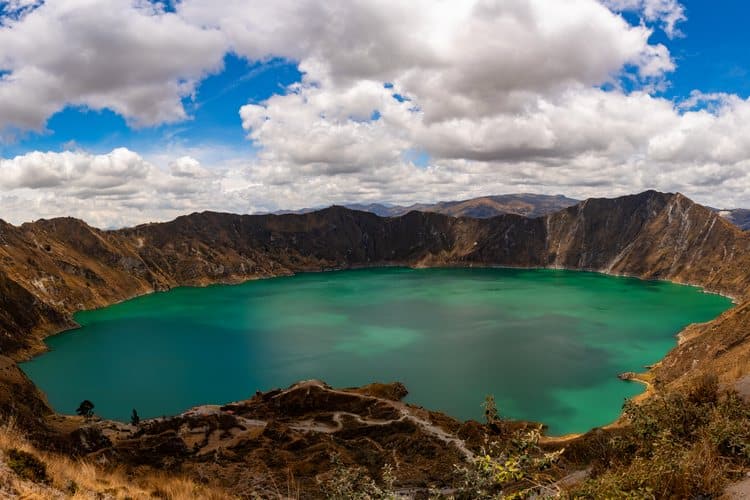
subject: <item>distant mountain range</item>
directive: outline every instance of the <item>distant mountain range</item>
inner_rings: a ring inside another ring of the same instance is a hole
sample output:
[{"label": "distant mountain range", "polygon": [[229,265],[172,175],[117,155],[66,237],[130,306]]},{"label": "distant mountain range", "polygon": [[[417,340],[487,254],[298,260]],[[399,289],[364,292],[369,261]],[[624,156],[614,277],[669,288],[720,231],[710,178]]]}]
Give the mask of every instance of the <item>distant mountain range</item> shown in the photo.
[{"label": "distant mountain range", "polygon": [[733,209],[731,210],[717,210],[720,215],[740,228],[744,230],[750,230],[750,209]]},{"label": "distant mountain range", "polygon": [[[382,217],[399,217],[412,211],[431,212],[457,217],[468,217],[481,219],[494,217],[504,214],[514,214],[532,218],[544,216],[574,205],[581,201],[561,195],[545,195],[526,193],[517,194],[492,195],[457,201],[443,201],[432,204],[414,204],[406,206],[377,203],[364,204],[358,203],[347,203],[342,206],[350,209],[373,213]],[[713,209],[724,218],[743,230],[750,230],[750,209]],[[324,207],[317,207],[297,210],[286,210],[273,212],[277,215],[288,214],[303,214],[317,211]]]},{"label": "distant mountain range", "polygon": [[[547,215],[576,204],[578,200],[559,195],[554,196],[524,193],[477,197],[468,200],[452,201],[443,201],[432,204],[415,204],[408,206],[393,205],[376,203],[366,204],[352,203],[344,204],[345,208],[373,213],[382,217],[398,217],[414,211],[438,213],[456,217],[489,218],[504,214],[515,214],[531,218]],[[321,207],[303,209],[295,211],[277,211],[277,215],[292,213],[302,214],[320,210]]]}]

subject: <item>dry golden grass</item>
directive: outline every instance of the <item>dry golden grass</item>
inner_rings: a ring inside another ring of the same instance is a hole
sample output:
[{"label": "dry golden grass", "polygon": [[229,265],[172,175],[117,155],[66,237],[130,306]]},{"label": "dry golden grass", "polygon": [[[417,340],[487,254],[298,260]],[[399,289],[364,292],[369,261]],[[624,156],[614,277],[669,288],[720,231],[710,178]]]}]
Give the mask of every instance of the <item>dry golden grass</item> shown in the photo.
[{"label": "dry golden grass", "polygon": [[[173,500],[192,499],[219,500],[231,498],[227,493],[203,486],[183,476],[158,473],[145,473],[133,478],[129,477],[124,469],[109,470],[90,462],[38,450],[30,443],[11,420],[0,426],[0,498],[17,498],[46,500],[52,498],[88,499],[92,498],[131,499],[135,500],[160,498]],[[7,452],[13,449],[29,452],[46,465],[50,481],[48,485],[34,483],[19,477],[12,472],[4,462]]]}]

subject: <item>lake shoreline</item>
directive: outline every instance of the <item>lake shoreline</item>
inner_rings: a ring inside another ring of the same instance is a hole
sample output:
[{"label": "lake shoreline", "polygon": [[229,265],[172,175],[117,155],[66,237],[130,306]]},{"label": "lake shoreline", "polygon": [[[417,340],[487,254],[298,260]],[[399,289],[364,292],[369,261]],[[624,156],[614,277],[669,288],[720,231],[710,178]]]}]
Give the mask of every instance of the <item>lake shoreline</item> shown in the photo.
[{"label": "lake shoreline", "polygon": [[[588,272],[598,275],[605,276],[610,276],[605,273],[594,271],[589,271],[571,270],[555,268],[538,268],[520,267],[498,266],[432,266],[432,268],[441,269],[463,269],[467,268],[482,269],[498,269],[521,270],[536,270]],[[197,286],[174,287],[170,290],[176,290],[180,288],[204,288],[210,286],[226,286],[249,282],[264,278],[272,278],[269,276],[239,282],[232,280],[228,282],[210,283],[203,283]],[[363,269],[376,270],[382,268],[401,268],[415,270],[427,269],[423,266],[413,266],[391,265],[389,266],[357,266],[357,269]],[[308,271],[303,273],[296,273],[296,275],[303,274],[319,274],[315,272]],[[295,274],[290,275],[278,276],[272,276],[273,278],[295,276]],[[153,292],[139,295],[141,297],[154,294]],[[639,281],[664,281],[662,280],[643,280],[639,279]],[[339,269],[326,269],[325,271],[333,271]],[[635,278],[637,277],[627,276],[629,278]],[[69,331],[73,329],[67,329],[63,331]],[[447,414],[452,414],[448,411]],[[634,396],[639,397],[640,395]]]}]

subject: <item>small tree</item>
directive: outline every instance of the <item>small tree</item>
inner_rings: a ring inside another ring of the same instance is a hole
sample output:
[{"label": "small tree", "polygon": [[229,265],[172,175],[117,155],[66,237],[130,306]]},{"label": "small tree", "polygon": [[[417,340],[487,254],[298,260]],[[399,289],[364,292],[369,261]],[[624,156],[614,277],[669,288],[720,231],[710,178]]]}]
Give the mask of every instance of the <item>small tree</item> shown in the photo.
[{"label": "small tree", "polygon": [[139,426],[140,422],[140,418],[135,408],[132,410],[131,417],[131,424],[136,427]]},{"label": "small tree", "polygon": [[495,399],[493,395],[488,395],[482,405],[484,412],[485,421],[487,426],[496,432],[504,434],[508,431],[507,421],[501,416],[496,404]]},{"label": "small tree", "polygon": [[82,416],[87,419],[92,417],[94,414],[93,410],[95,406],[92,402],[88,400],[83,400],[80,404],[78,408],[76,409],[76,413],[80,416]]},{"label": "small tree", "polygon": [[485,420],[487,425],[492,425],[498,423],[500,419],[499,412],[496,405],[495,399],[493,395],[487,395],[483,404],[482,405],[484,412]]}]

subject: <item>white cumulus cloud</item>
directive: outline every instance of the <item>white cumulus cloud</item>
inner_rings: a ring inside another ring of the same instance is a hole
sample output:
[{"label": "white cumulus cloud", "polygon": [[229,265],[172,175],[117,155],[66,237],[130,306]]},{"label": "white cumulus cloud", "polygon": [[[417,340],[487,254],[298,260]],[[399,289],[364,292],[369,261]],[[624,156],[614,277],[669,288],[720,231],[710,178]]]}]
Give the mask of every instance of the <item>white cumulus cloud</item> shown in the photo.
[{"label": "white cumulus cloud", "polygon": [[[98,225],[109,226],[164,219],[195,210],[262,211],[356,201],[419,202],[526,190],[579,197],[623,194],[650,188],[683,192],[705,203],[721,206],[750,204],[750,101],[731,94],[695,92],[678,103],[657,96],[676,67],[668,47],[651,41],[654,28],[677,37],[687,14],[678,0],[374,0],[180,1],[172,13],[143,0],[112,0],[105,5],[99,0],[34,1],[16,0],[18,14],[0,24],[0,130],[42,129],[49,115],[68,105],[113,109],[137,127],[187,119],[181,100],[192,95],[201,79],[218,69],[227,50],[254,62],[280,57],[297,62],[304,79],[262,102],[249,103],[238,110],[250,146],[232,159],[206,160],[212,155],[190,150],[139,153],[123,148],[99,155],[78,151],[55,153],[34,152],[0,161],[0,196],[6,217],[16,222],[41,216],[78,215]],[[621,12],[635,12],[644,22],[631,26]],[[619,82],[627,78],[636,90],[624,90]]]},{"label": "white cumulus cloud", "polygon": [[687,20],[687,18],[684,6],[677,0],[603,0],[604,4],[613,9],[619,11],[626,11],[639,12],[645,21],[659,23],[662,28],[669,37],[678,36],[682,34],[677,26],[680,23]]},{"label": "white cumulus cloud", "polygon": [[222,34],[185,21],[176,14],[164,12],[147,1],[115,0],[58,0],[46,2],[17,19],[7,19],[0,27],[0,70],[6,72],[0,79],[0,131],[11,129],[42,129],[50,115],[68,105],[88,107],[92,109],[110,109],[125,117],[132,125],[143,126],[183,120],[186,116],[181,99],[194,91],[196,83],[209,72],[220,68],[227,43]]}]

